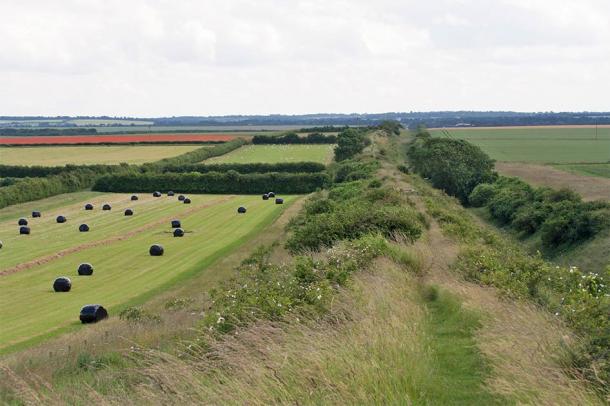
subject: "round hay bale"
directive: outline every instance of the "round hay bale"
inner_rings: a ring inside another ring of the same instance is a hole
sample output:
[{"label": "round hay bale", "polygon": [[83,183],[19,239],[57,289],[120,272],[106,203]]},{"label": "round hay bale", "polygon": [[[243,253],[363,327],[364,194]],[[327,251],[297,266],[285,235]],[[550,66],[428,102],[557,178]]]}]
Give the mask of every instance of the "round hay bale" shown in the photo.
[{"label": "round hay bale", "polygon": [[269,198],[271,198],[275,197],[275,193],[273,192],[268,192],[267,194]]},{"label": "round hay bale", "polygon": [[21,226],[19,229],[20,236],[21,235],[29,235],[30,233],[30,227],[25,226]]},{"label": "round hay bale", "polygon": [[174,228],[179,228],[181,227],[181,223],[180,220],[176,219],[175,219],[171,221],[171,227]]},{"label": "round hay bale", "polygon": [[67,219],[65,216],[61,215],[59,216],[57,216],[56,221],[58,223],[64,223],[68,220]]},{"label": "round hay bale", "polygon": [[167,194],[167,196],[173,196],[176,194],[172,191],[168,191]]},{"label": "round hay bale", "polygon": [[41,212],[39,211],[33,211],[32,213],[32,217],[34,218],[38,218],[41,217]]},{"label": "round hay bale", "polygon": [[184,230],[181,228],[176,228],[175,230],[174,228],[173,235],[175,237],[183,237],[184,235]]},{"label": "round hay bale", "polygon": [[108,318],[108,313],[106,309],[102,306],[98,304],[92,305],[87,305],[82,308],[79,315],[79,319],[83,324],[88,323],[95,323]]},{"label": "round hay bale", "polygon": [[53,284],[53,288],[55,292],[69,292],[71,289],[72,284],[70,279],[67,277],[60,277],[56,278]]},{"label": "round hay bale", "polygon": [[104,204],[102,208],[102,210],[106,211],[110,211],[111,209],[111,205],[109,204]]},{"label": "round hay bale", "polygon": [[263,194],[262,196],[262,200],[269,200],[269,195],[267,194]]},{"label": "round hay bale", "polygon": [[161,245],[157,244],[154,244],[150,247],[149,252],[151,256],[162,256],[164,253],[164,249]]},{"label": "round hay bale", "polygon": [[128,208],[128,209],[125,210],[124,213],[125,216],[132,216],[133,214],[133,210]]},{"label": "round hay bale", "polygon": [[184,204],[189,204],[191,203],[191,199],[189,198],[185,198],[183,201]]},{"label": "round hay bale", "polygon": [[179,201],[184,201],[186,197],[183,195],[179,195],[178,198]]},{"label": "round hay bale", "polygon": [[23,218],[20,218],[18,221],[18,225],[21,226],[27,226],[28,224],[28,223],[27,219]]},{"label": "round hay bale", "polygon": [[88,232],[90,229],[88,225],[86,224],[81,224],[79,227],[79,232]]},{"label": "round hay bale", "polygon": [[84,276],[88,276],[92,275],[94,269],[92,265],[89,263],[81,263],[78,268],[77,273],[78,271],[78,275]]},{"label": "round hay bale", "polygon": [[153,197],[161,197],[161,193],[158,191],[156,191],[152,193]]},{"label": "round hay bale", "polygon": [[0,250],[3,246],[3,243],[4,242],[0,241]]},{"label": "round hay bale", "polygon": [[93,210],[94,208],[94,207],[91,203],[87,203],[84,207],[85,210],[90,211],[88,210]]},{"label": "round hay bale", "polygon": [[139,199],[137,195],[132,195],[130,199],[132,200],[130,201],[137,201]]},{"label": "round hay bale", "polygon": [[239,207],[237,210],[238,213],[241,214],[246,213],[246,208],[242,206],[243,207]]},{"label": "round hay bale", "polygon": [[276,198],[275,200],[275,204],[283,204],[283,202],[284,202],[282,198]]}]

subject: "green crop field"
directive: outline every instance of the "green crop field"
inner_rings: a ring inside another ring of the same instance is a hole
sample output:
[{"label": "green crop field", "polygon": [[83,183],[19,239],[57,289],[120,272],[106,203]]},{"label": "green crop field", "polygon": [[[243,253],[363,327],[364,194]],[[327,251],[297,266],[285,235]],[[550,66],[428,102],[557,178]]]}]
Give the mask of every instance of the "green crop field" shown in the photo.
[{"label": "green crop field", "polygon": [[[53,334],[80,326],[78,316],[81,306],[97,302],[108,309],[111,317],[115,317],[124,306],[138,303],[173,283],[199,272],[205,272],[206,266],[237,247],[272,222],[296,197],[287,196],[285,206],[274,205],[273,201],[263,201],[259,196],[191,195],[192,205],[181,204],[175,197],[154,198],[141,193],[139,201],[130,201],[129,195],[80,192],[55,197],[0,210],[0,238],[3,242],[0,255],[0,352],[5,352],[40,340]],[[72,291],[65,293],[54,293],[52,287],[54,278],[67,275],[72,281]],[[173,238],[170,222],[174,217],[180,219],[186,234],[183,238]],[[17,218],[27,216],[32,235],[18,235]],[[77,276],[78,264],[89,261],[94,267],[93,276]],[[165,251],[164,257],[151,257],[147,251],[153,243],[163,244]],[[33,208],[42,211],[42,218],[32,218],[28,215]],[[68,218],[67,223],[59,224],[54,220],[61,213]],[[78,225],[87,223],[91,229],[85,233],[78,232]],[[244,205],[248,210],[246,214],[237,215],[236,208]],[[92,211],[85,211],[83,205],[90,201],[96,208]],[[101,205],[106,202],[112,205],[112,211],[101,211]],[[123,214],[124,208],[132,208],[135,214],[130,217]]]},{"label": "green crop field", "polygon": [[8,165],[31,165],[56,166],[70,164],[117,164],[123,162],[134,164],[139,164],[156,161],[165,158],[182,154],[203,147],[200,145],[127,145],[123,146],[53,146],[19,147],[0,147],[0,163]]},{"label": "green crop field", "polygon": [[267,163],[292,162],[310,161],[324,163],[328,163],[332,159],[333,145],[252,145],[242,147],[227,154],[207,160],[206,162],[213,163],[256,163],[260,162]]},{"label": "green crop field", "polygon": [[[479,146],[494,159],[499,161],[541,163],[588,163],[597,162],[601,163],[610,162],[610,128],[603,127],[598,129],[596,134],[595,128],[564,128],[553,127],[549,128],[529,128],[517,129],[513,128],[473,129],[448,129],[449,137],[465,139]],[[434,136],[448,136],[441,130],[430,130]]]}]

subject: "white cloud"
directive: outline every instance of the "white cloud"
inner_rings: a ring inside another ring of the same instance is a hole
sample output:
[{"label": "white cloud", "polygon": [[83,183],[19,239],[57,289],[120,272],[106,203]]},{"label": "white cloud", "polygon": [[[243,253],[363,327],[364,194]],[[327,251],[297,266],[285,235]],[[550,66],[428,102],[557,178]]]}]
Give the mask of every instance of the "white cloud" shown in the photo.
[{"label": "white cloud", "polygon": [[610,110],[610,3],[604,0],[431,0],[424,2],[413,0],[307,0],[298,1],[264,0],[54,0],[4,0],[0,4],[0,115],[67,114],[97,114],[146,116],[194,114],[345,112],[457,109],[567,110]]}]

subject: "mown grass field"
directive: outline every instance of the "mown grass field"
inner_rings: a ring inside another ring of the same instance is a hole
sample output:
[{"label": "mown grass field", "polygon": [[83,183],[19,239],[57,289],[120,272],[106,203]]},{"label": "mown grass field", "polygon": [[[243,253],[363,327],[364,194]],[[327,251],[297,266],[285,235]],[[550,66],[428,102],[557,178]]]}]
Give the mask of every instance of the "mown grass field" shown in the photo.
[{"label": "mown grass field", "polygon": [[33,147],[0,147],[0,163],[7,165],[30,165],[57,166],[69,164],[116,164],[124,162],[134,164],[139,164],[151,162],[185,153],[202,147],[202,145],[126,145],[124,146],[39,146]]},{"label": "mown grass field", "polygon": [[610,163],[605,164],[578,164],[556,165],[554,166],[558,169],[578,174],[589,176],[593,176],[606,178],[610,178]]},{"label": "mown grass field", "polygon": [[225,155],[220,156],[207,160],[208,163],[260,163],[300,162],[307,161],[325,163],[329,163],[332,158],[334,145],[248,145],[240,148]]},{"label": "mown grass field", "polygon": [[[139,201],[131,202],[128,195],[81,192],[0,210],[0,238],[4,245],[0,252],[0,353],[36,342],[56,333],[80,326],[78,316],[81,306],[92,303],[100,303],[108,309],[111,317],[116,317],[123,306],[140,302],[173,283],[205,270],[206,266],[234,249],[273,221],[294,198],[287,196],[285,206],[279,206],[270,201],[264,201],[258,196],[191,195],[192,205],[185,205],[170,197],[155,198],[141,194]],[[73,283],[72,290],[67,293],[54,293],[52,287],[53,280],[59,276],[69,276]],[[182,238],[173,238],[169,221],[174,218],[180,219],[187,234]],[[27,216],[33,233],[27,237],[18,235],[17,218]],[[77,276],[77,268],[81,262],[91,262],[95,268],[92,276]],[[147,251],[152,243],[161,243],[165,249],[165,256],[152,258]],[[42,219],[29,218],[29,211],[34,208],[42,210]],[[92,229],[87,233],[80,233],[77,226],[86,222]],[[55,219],[61,213],[68,218],[68,223],[56,224]],[[237,215],[236,208],[243,205],[249,209],[245,215]],[[87,201],[95,205],[95,211],[86,211],[82,208]],[[123,216],[123,210],[129,207],[136,213],[131,217]],[[112,211],[101,211],[101,205],[106,202],[112,205]]]},{"label": "mown grass field", "polygon": [[[529,127],[521,129],[516,128],[454,129],[448,129],[449,137],[465,139],[479,146],[495,160],[511,162],[546,163],[605,163],[610,161],[610,128],[602,127],[597,130],[597,136],[595,128],[560,128],[556,127],[544,128],[533,128]],[[448,136],[441,130],[430,130],[434,136]]]}]

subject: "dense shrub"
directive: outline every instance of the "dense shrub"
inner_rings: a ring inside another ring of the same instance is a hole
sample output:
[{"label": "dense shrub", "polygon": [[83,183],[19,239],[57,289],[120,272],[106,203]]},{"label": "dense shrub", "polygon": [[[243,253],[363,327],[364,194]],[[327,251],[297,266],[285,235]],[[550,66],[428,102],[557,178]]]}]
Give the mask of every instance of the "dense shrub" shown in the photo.
[{"label": "dense shrub", "polygon": [[387,135],[399,135],[402,128],[404,130],[404,126],[399,122],[394,120],[385,120],[380,123],[378,127],[381,131]]},{"label": "dense shrub", "polygon": [[580,196],[574,192],[566,189],[554,190],[547,188],[535,188],[516,178],[499,177],[497,181],[491,184],[482,184],[476,187],[470,195],[469,200],[472,205],[479,207],[486,207],[493,218],[498,221],[525,235],[540,233],[542,243],[545,248],[553,249],[566,245],[573,244],[592,237],[603,229],[609,226],[607,218],[610,218],[610,204],[601,201],[595,202],[582,202]]},{"label": "dense shrub", "polygon": [[240,174],[234,171],[230,171],[223,173],[216,172],[202,173],[158,173],[150,172],[142,174],[111,175],[99,178],[93,186],[93,190],[108,192],[153,192],[158,190],[165,191],[171,190],[182,193],[247,194],[258,194],[271,190],[277,193],[294,194],[309,193],[325,187],[329,181],[328,175],[324,173],[276,173],[254,174]]},{"label": "dense shrub", "polygon": [[362,152],[367,145],[367,141],[366,132],[351,127],[340,132],[338,136],[337,145],[334,152],[335,158],[337,162],[353,158],[353,157]]},{"label": "dense shrub", "polygon": [[267,135],[255,135],[252,139],[252,143],[255,144],[333,144],[337,143],[337,137],[334,135],[325,135],[318,132],[312,133],[305,136],[299,136],[297,133],[292,132],[279,136]]},{"label": "dense shrub", "polygon": [[329,173],[335,183],[349,182],[356,180],[369,178],[379,167],[379,163],[376,161],[352,160],[346,160],[332,164],[329,168]]},{"label": "dense shrub", "polygon": [[480,148],[465,141],[452,139],[419,137],[409,146],[408,155],[412,168],[418,173],[431,181],[434,186],[459,199],[464,203],[468,202],[468,197],[475,187],[479,184],[492,181],[495,175],[493,171],[493,162]]}]

